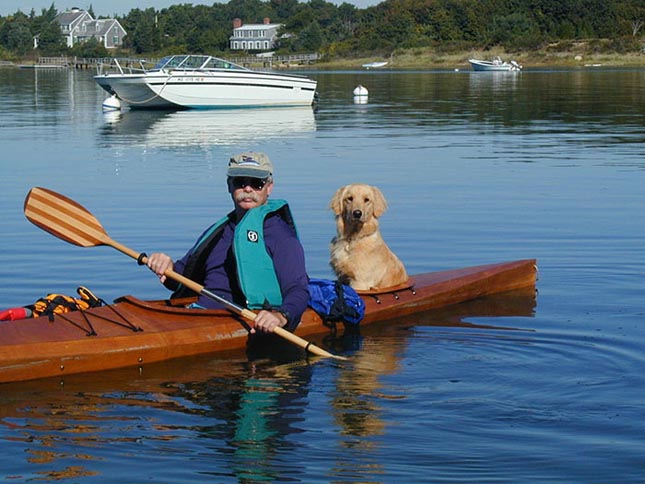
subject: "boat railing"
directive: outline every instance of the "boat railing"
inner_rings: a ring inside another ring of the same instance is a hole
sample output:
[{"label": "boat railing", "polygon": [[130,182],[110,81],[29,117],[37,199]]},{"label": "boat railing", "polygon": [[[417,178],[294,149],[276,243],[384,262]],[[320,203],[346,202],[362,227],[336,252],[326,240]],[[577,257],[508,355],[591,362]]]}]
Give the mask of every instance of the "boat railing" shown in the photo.
[{"label": "boat railing", "polygon": [[97,64],[97,75],[118,74],[139,74],[148,72],[156,65],[157,61],[153,59],[118,58],[111,58]]},{"label": "boat railing", "polygon": [[[117,58],[110,58],[103,62],[97,63],[97,75],[118,74],[141,74],[152,71],[159,61],[155,59]],[[188,66],[181,64],[172,66],[168,65],[163,66],[164,71],[168,72],[177,71],[181,71],[186,72],[191,71],[207,73],[212,72],[217,72],[229,70],[248,70],[248,68],[227,60],[212,58],[215,60],[207,67],[201,67]]]}]

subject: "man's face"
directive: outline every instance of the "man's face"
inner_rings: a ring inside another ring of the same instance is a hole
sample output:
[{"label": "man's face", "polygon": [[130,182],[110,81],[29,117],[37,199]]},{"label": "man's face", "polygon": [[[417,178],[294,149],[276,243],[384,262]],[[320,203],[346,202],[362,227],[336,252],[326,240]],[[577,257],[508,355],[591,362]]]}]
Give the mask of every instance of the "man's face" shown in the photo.
[{"label": "man's face", "polygon": [[267,183],[264,179],[249,177],[229,177],[228,181],[229,191],[237,207],[245,211],[265,204],[272,191],[273,185],[272,181]]}]

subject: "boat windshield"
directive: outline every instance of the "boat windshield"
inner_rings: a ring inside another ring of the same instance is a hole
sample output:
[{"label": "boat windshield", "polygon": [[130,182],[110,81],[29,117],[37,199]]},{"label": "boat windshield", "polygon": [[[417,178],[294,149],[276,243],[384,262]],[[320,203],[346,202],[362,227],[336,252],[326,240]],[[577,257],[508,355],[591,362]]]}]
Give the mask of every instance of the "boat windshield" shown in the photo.
[{"label": "boat windshield", "polygon": [[152,70],[171,69],[175,69],[185,61],[189,56],[185,55],[178,55],[174,56],[168,56],[164,57],[156,64]]},{"label": "boat windshield", "polygon": [[164,57],[157,62],[152,69],[153,70],[158,70],[162,69],[165,65],[173,56],[167,56],[165,57]]},{"label": "boat windshield", "polygon": [[229,61],[205,55],[175,55],[164,57],[158,61],[152,70],[158,71],[162,69],[172,70],[176,69],[195,70],[229,69],[248,70],[246,68]]},{"label": "boat windshield", "polygon": [[230,69],[247,70],[246,68],[238,65],[229,61],[221,59],[214,57],[210,57],[207,63],[204,65],[204,69]]},{"label": "boat windshield", "polygon": [[206,62],[209,58],[209,56],[193,55],[195,56],[188,56],[181,64],[180,69],[197,69],[202,68]]}]

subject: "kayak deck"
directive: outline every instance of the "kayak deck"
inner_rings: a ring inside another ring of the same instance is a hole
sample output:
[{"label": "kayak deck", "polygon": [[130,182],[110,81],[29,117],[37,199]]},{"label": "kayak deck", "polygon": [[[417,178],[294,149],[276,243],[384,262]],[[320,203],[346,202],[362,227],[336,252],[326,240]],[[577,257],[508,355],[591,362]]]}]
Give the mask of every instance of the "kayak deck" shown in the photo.
[{"label": "kayak deck", "polygon": [[[0,383],[141,365],[186,356],[242,348],[247,344],[248,334],[240,317],[226,310],[187,309],[185,305],[189,300],[144,301],[131,296],[119,297],[112,305],[58,315],[51,322],[47,317],[43,317],[0,323]],[[411,287],[378,292],[361,293],[366,309],[361,325],[381,321],[447,306],[493,294],[534,286],[536,281],[536,260],[530,259],[422,274],[411,277]],[[331,331],[313,310],[307,309],[295,334],[302,337]]]}]

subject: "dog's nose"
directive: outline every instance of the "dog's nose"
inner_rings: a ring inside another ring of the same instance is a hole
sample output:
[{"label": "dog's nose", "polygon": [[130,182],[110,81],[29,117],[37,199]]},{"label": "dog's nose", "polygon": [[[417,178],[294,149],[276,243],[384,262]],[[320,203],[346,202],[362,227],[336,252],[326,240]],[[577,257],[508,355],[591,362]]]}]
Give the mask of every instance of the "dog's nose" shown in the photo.
[{"label": "dog's nose", "polygon": [[354,210],[352,213],[353,218],[358,219],[360,219],[362,216],[362,211],[360,210]]}]

